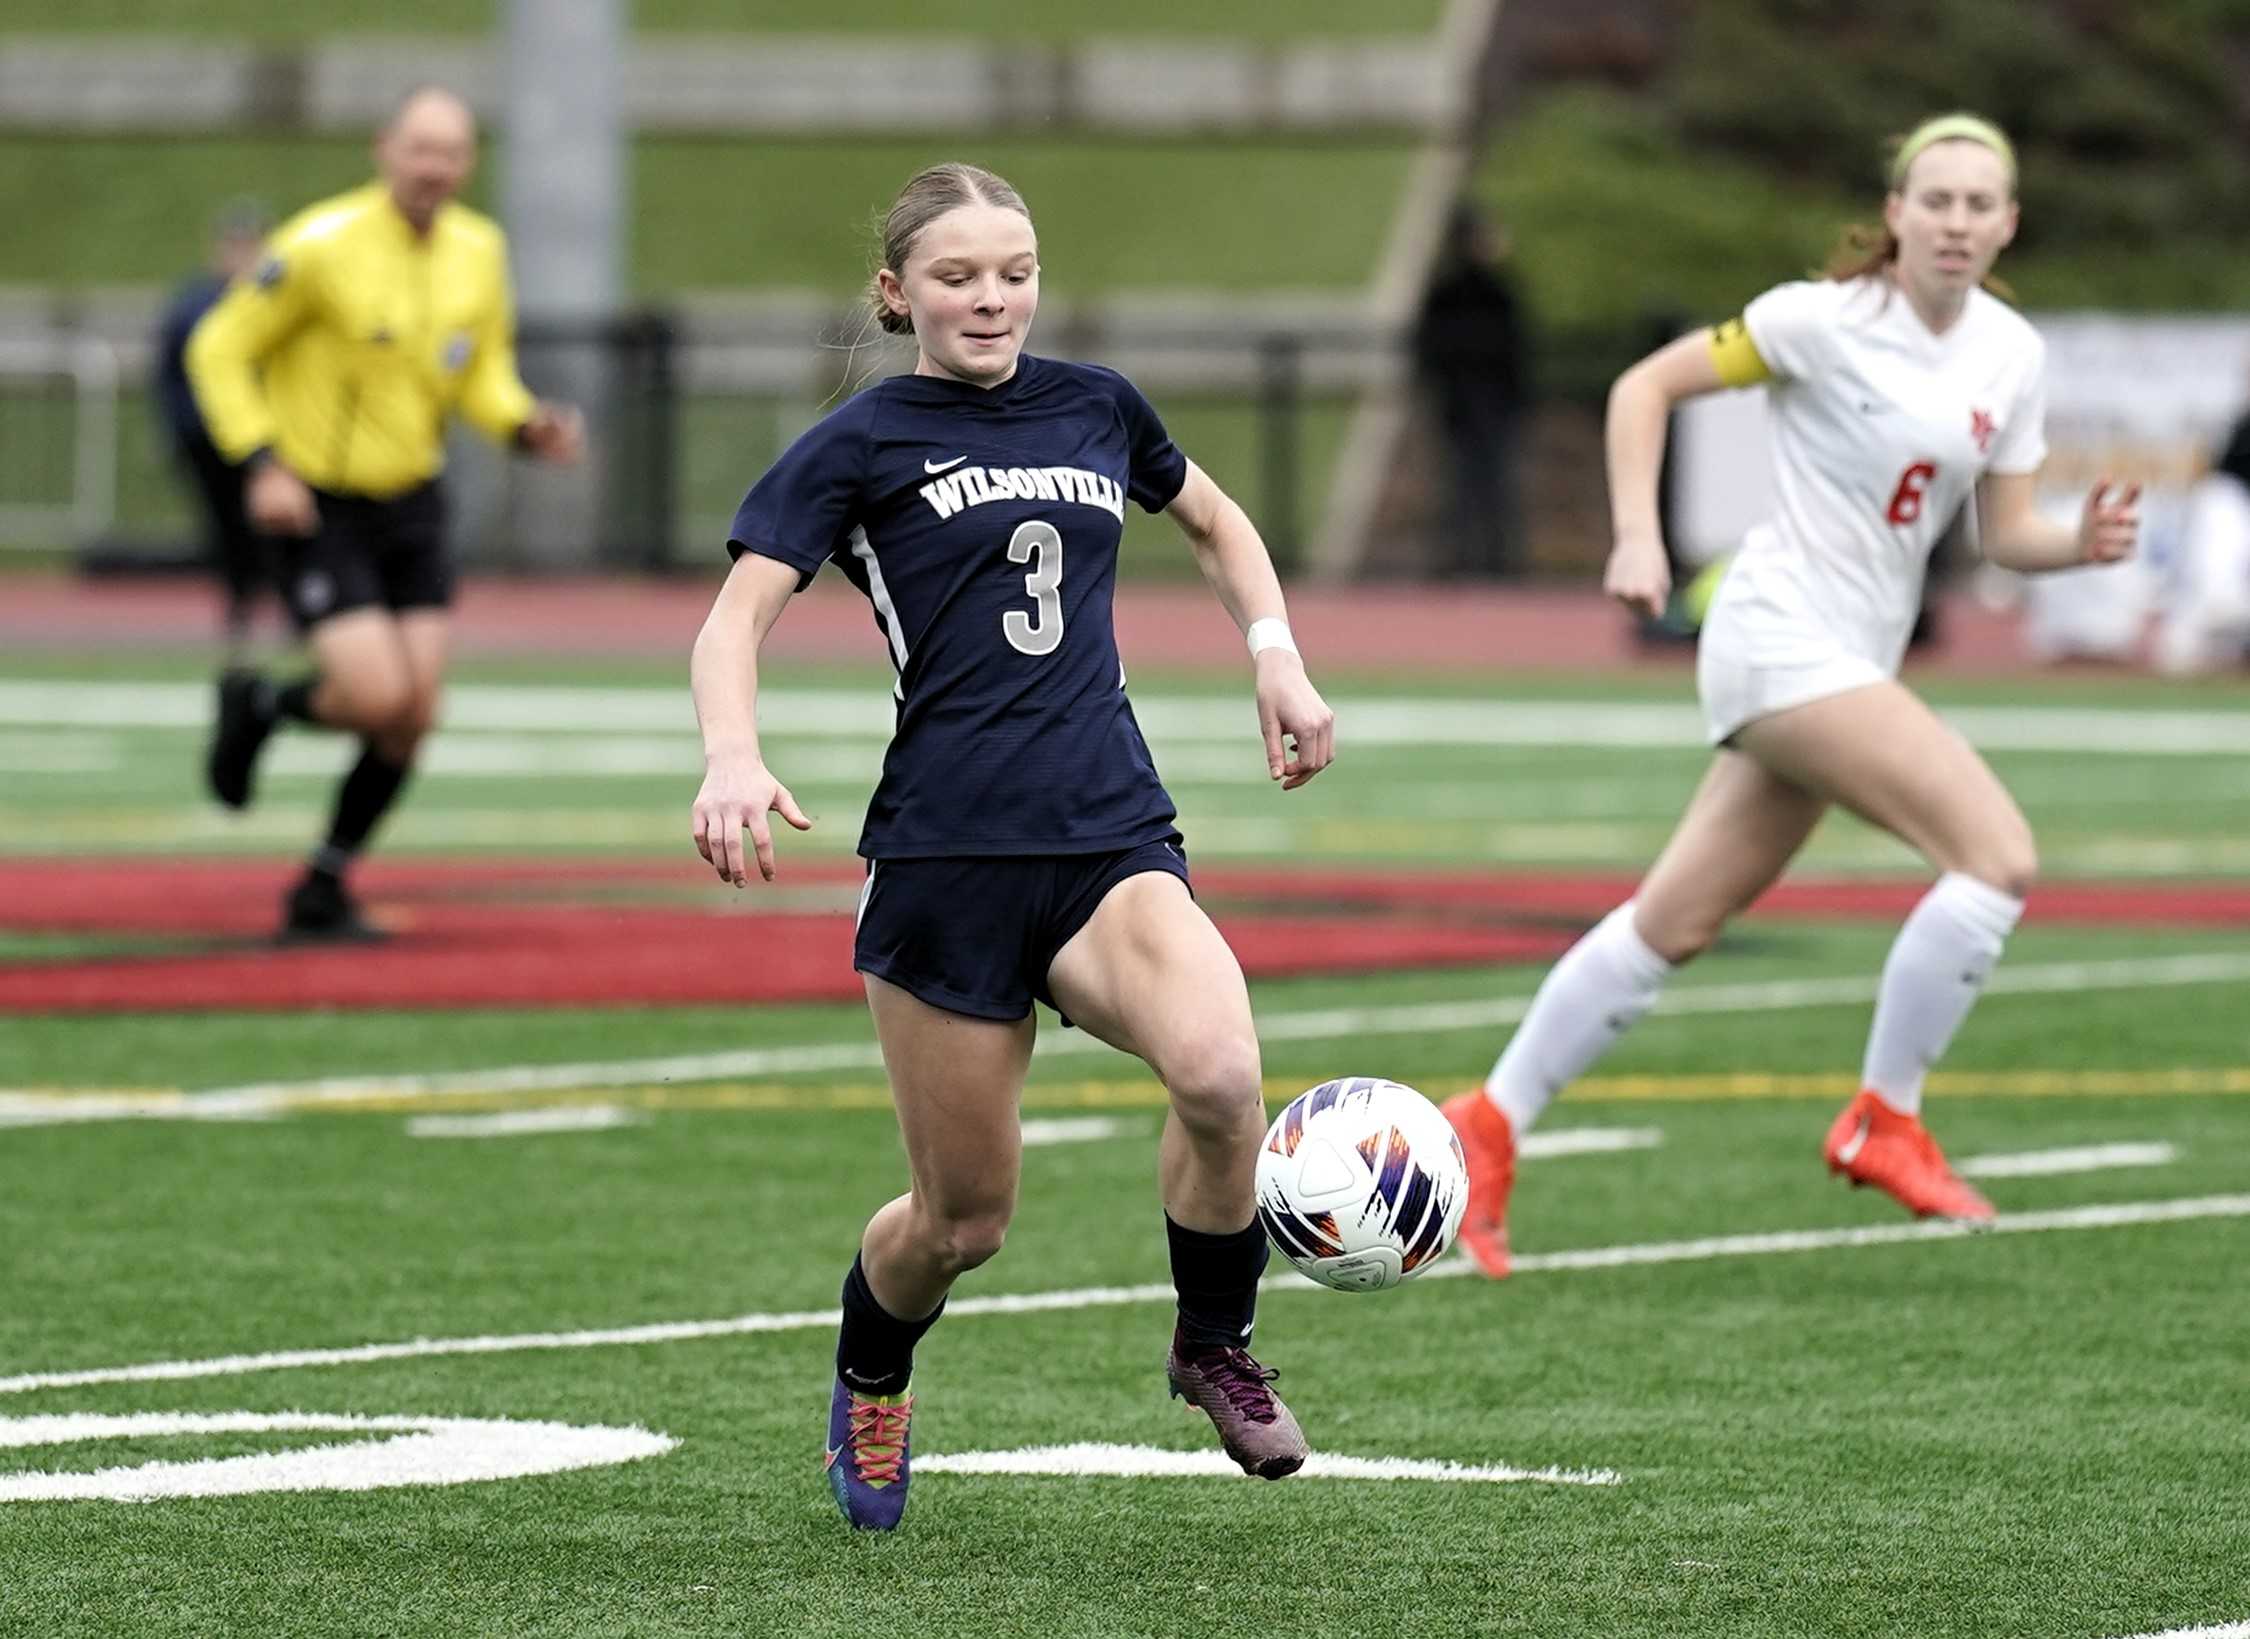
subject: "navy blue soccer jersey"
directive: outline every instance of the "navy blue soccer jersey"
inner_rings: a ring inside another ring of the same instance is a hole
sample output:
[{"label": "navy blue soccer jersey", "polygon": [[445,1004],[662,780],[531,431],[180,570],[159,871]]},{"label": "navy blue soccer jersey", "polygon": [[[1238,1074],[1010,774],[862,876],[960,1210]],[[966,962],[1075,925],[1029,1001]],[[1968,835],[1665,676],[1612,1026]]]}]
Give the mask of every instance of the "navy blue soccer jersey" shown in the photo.
[{"label": "navy blue soccer jersey", "polygon": [[897,375],[863,391],[802,435],[748,493],[732,525],[730,552],[755,551],[797,569],[801,588],[831,558],[870,601],[896,671],[896,725],[858,850],[868,858],[1077,854],[1128,848],[1169,835],[1175,814],[1127,701],[1111,613],[1126,500],[1154,513],[1169,505],[1184,483],[1187,463],[1140,392],[1113,370],[1022,355],[1010,380],[988,389],[944,377]]}]

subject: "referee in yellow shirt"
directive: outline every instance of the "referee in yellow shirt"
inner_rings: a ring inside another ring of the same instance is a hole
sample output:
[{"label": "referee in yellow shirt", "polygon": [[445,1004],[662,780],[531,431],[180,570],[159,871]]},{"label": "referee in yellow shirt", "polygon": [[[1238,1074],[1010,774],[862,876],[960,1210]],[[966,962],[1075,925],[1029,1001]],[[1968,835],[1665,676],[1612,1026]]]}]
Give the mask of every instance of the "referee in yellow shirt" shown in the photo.
[{"label": "referee in yellow shirt", "polygon": [[363,751],[339,789],[329,834],[286,899],[285,940],[374,937],[344,885],[345,871],[402,788],[421,740],[436,721],[456,571],[443,543],[442,436],[447,416],[458,413],[493,440],[566,464],[583,453],[583,422],[575,408],[535,401],[517,374],[504,235],[494,222],[454,201],[476,163],[475,118],[457,95],[427,87],[410,94],[375,140],[376,181],[302,211],[272,236],[262,260],[199,322],[187,349],[187,369],[213,442],[228,460],[248,463],[246,505],[254,527],[273,537],[281,590],[315,660],[310,675],[280,687],[247,670],[224,674],[207,770],[215,795],[231,808],[249,803],[258,751],[285,719],[359,736]]}]

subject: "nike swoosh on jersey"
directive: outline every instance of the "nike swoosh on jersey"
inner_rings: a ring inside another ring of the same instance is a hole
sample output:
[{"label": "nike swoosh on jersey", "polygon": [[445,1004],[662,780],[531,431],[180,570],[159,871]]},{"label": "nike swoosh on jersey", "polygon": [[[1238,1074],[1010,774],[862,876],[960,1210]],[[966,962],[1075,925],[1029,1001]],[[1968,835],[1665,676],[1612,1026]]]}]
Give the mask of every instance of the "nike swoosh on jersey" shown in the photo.
[{"label": "nike swoosh on jersey", "polygon": [[1871,1130],[1871,1118],[1862,1116],[1851,1136],[1838,1150],[1836,1157],[1839,1164],[1848,1166],[1854,1161],[1866,1142]]},{"label": "nike swoosh on jersey", "polygon": [[966,455],[954,457],[950,460],[942,462],[935,462],[925,459],[924,465],[926,474],[935,474],[940,473],[960,464],[966,460]]}]

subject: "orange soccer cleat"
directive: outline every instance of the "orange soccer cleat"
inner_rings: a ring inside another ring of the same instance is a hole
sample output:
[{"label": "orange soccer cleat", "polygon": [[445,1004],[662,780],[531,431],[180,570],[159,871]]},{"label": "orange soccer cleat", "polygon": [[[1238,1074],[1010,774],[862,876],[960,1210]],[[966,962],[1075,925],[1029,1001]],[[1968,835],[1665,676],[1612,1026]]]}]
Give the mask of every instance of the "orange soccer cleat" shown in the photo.
[{"label": "orange soccer cleat", "polygon": [[1516,1147],[1510,1119],[1479,1087],[1448,1100],[1440,1107],[1459,1139],[1467,1166],[1469,1194],[1458,1237],[1460,1244],[1489,1278],[1502,1279],[1509,1273],[1510,1257],[1505,1215],[1514,1179]]},{"label": "orange soccer cleat", "polygon": [[1824,1153],[1829,1169],[1850,1179],[1854,1186],[1874,1185],[1920,1216],[1980,1221],[1996,1217],[1993,1204],[1954,1173],[1931,1135],[1917,1117],[1893,1111],[1873,1090],[1862,1090],[1838,1117],[1826,1137]]}]

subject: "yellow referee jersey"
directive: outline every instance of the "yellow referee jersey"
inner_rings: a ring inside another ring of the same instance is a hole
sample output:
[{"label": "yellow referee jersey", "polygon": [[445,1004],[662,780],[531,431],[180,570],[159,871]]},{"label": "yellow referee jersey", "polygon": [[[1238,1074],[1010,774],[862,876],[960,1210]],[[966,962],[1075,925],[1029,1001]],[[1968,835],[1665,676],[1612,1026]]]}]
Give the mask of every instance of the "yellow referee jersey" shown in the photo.
[{"label": "yellow referee jersey", "polygon": [[308,208],[274,234],[257,269],[236,282],[195,328],[186,352],[187,371],[214,445],[234,462],[267,448],[307,483],[331,491],[385,499],[412,489],[441,470],[444,421],[455,410],[497,442],[511,439],[536,407],[517,374],[504,234],[494,221],[452,202],[440,208],[427,235],[416,234],[379,181]]}]

